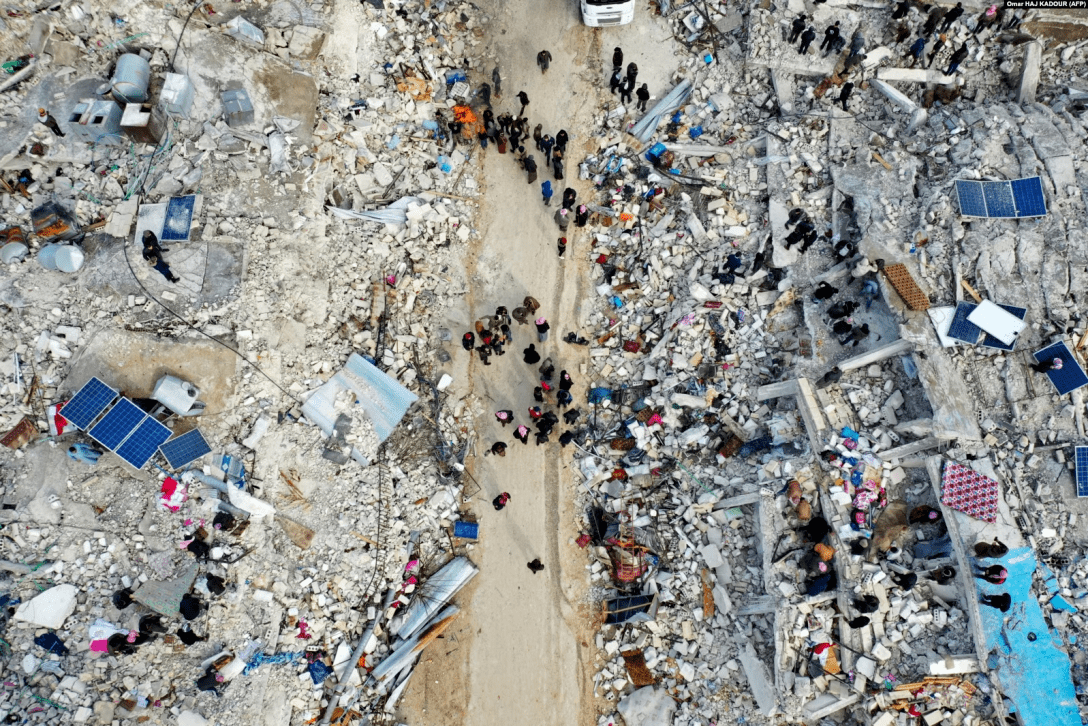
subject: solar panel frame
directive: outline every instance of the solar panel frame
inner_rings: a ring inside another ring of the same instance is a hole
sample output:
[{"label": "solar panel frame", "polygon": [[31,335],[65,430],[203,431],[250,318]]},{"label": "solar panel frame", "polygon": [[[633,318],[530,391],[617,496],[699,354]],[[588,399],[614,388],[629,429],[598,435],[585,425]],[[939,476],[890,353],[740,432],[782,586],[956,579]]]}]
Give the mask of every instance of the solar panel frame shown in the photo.
[{"label": "solar panel frame", "polygon": [[171,468],[177,470],[213,451],[198,427],[187,432],[175,437],[159,446],[159,450]]},{"label": "solar panel frame", "polygon": [[[1016,343],[1018,339],[1013,341],[1012,345],[1007,345],[991,335],[987,333],[981,344],[982,346],[1004,351],[1012,351],[1015,347]],[[1016,306],[997,304],[1003,309],[1022,320],[1026,318],[1027,309]]]},{"label": "solar panel frame", "polygon": [[1046,216],[1048,212],[1040,176],[1012,180],[1010,184],[1017,210],[1017,218],[1029,218]]},{"label": "solar panel frame", "polygon": [[983,192],[986,203],[987,215],[992,218],[1013,218],[1017,216],[1015,203],[1011,187],[1008,182],[992,182],[983,184]]},{"label": "solar panel frame", "polygon": [[1088,385],[1088,376],[1076,360],[1071,351],[1064,341],[1060,341],[1033,353],[1033,357],[1038,363],[1060,357],[1064,366],[1058,370],[1047,370],[1046,374],[1061,396]]},{"label": "solar panel frame", "polygon": [[1078,498],[1083,498],[1088,497],[1088,446],[1075,446],[1075,478]]},{"label": "solar panel frame", "polygon": [[119,396],[119,392],[112,388],[96,377],[92,377],[69,401],[62,406],[59,412],[64,418],[81,430],[86,430],[101,413],[106,410],[115,399]]},{"label": "solar panel frame", "polygon": [[982,332],[979,327],[970,322],[967,318],[976,308],[977,304],[966,302],[960,302],[957,306],[953,319],[946,334],[947,337],[972,345],[976,345]]},{"label": "solar panel frame", "polygon": [[142,422],[148,415],[129,399],[122,398],[108,410],[88,433],[93,439],[110,450],[115,451]]},{"label": "solar panel frame", "polygon": [[988,216],[981,182],[970,180],[956,180],[957,196],[959,201],[961,216],[984,218]]},{"label": "solar panel frame", "polygon": [[115,453],[123,460],[138,470],[143,468],[154,455],[161,444],[168,440],[172,432],[166,426],[148,415],[116,449]]}]

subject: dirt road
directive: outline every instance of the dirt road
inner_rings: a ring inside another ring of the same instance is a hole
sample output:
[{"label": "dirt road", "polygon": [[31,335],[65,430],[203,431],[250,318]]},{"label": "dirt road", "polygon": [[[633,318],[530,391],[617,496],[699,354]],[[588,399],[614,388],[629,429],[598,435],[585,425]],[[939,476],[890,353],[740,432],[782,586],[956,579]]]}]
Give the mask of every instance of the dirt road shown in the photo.
[{"label": "dirt road", "polygon": [[[522,445],[496,424],[491,411],[510,408],[525,423],[539,371],[522,362],[521,350],[536,339],[534,327],[514,325],[514,344],[485,367],[475,355],[466,370],[471,391],[488,408],[476,423],[479,455],[498,439],[511,447],[505,458],[478,456],[466,464],[482,488],[470,506],[480,519],[481,540],[471,555],[482,571],[458,599],[465,611],[444,647],[428,651],[403,699],[402,714],[412,724],[495,726],[517,723],[588,725],[596,722],[592,691],[595,609],[586,603],[585,553],[573,544],[583,516],[573,508],[570,456],[554,440],[548,446]],[[482,191],[477,222],[482,238],[466,259],[469,310],[450,312],[450,318],[468,324],[503,304],[512,309],[529,293],[539,300],[552,328],[550,339],[537,348],[575,378],[574,404],[585,401],[587,349],[560,342],[566,331],[580,331],[593,300],[587,251],[591,230],[569,227],[567,258],[559,260],[556,243],[560,233],[553,219],[564,187],[573,186],[584,200],[592,186],[577,179],[577,161],[597,148],[590,132],[602,89],[608,90],[602,60],[616,43],[630,42],[632,61],[672,53],[646,40],[663,31],[647,17],[641,25],[597,31],[582,26],[576,3],[487,3],[489,49],[501,68],[503,97],[494,101],[495,113],[519,111],[518,92],[524,89],[531,100],[526,116],[552,135],[565,127],[571,138],[565,179],[558,183],[543,166],[538,180],[531,185],[510,154],[502,155],[492,146],[481,153]],[[551,208],[541,204],[540,182],[551,178],[556,191]],[[548,73],[542,75],[535,62],[537,51],[547,48],[554,57]],[[502,490],[512,494],[511,504],[502,512],[494,511],[489,502]],[[662,61],[645,79],[662,86],[670,65]],[[547,568],[534,576],[525,563],[538,556]],[[490,82],[490,61],[484,77]]]}]

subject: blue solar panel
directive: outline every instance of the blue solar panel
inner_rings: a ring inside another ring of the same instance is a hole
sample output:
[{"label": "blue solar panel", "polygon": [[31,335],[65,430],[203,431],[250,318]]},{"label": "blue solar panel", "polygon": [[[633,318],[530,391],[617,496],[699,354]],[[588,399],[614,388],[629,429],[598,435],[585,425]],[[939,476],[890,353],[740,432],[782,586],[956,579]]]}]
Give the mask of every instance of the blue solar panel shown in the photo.
[{"label": "blue solar panel", "polygon": [[98,415],[102,413],[117,396],[118,392],[108,386],[96,377],[92,377],[60,410],[61,415],[81,430],[86,430]]},{"label": "blue solar panel", "polygon": [[1012,218],[1017,216],[1011,188],[1007,182],[983,183],[983,188],[988,216],[992,218]]},{"label": "blue solar panel", "polygon": [[1034,177],[1015,180],[1010,183],[1015,201],[1018,217],[1038,217],[1047,215],[1047,209],[1040,177]]},{"label": "blue solar panel", "polygon": [[[983,346],[997,349],[1005,351],[1010,351],[1014,349],[1016,342],[1015,338],[1011,345],[1007,345],[998,339],[987,333],[982,343]],[[1027,308],[999,304],[998,306],[1023,321],[1026,316]]]},{"label": "blue solar panel", "polygon": [[962,216],[988,217],[981,182],[966,180],[956,180],[956,187]]},{"label": "blue solar panel", "polygon": [[171,431],[160,422],[148,416],[136,428],[131,434],[116,450],[117,455],[136,469],[142,469],[158,449],[171,435]]},{"label": "blue solar panel", "polygon": [[966,318],[978,307],[975,303],[959,302],[955,314],[949,328],[947,336],[954,339],[973,345],[977,344],[981,329]]},{"label": "blue solar panel", "polygon": [[185,241],[189,239],[196,197],[191,195],[190,196],[170,198],[166,212],[164,223],[160,239],[164,242],[171,241]]},{"label": "blue solar panel", "polygon": [[1077,446],[1075,449],[1075,467],[1077,494],[1078,497],[1088,497],[1088,446]]},{"label": "blue solar panel", "polygon": [[1054,344],[1034,353],[1034,357],[1037,362],[1050,361],[1060,357],[1063,366],[1057,370],[1049,370],[1045,372],[1058,391],[1059,395],[1064,395],[1080,388],[1088,384],[1088,376],[1077,362],[1068,346],[1063,341]]},{"label": "blue solar panel", "polygon": [[90,436],[104,446],[111,450],[116,450],[129,435],[147,415],[144,411],[127,399],[122,398],[118,403],[113,406],[89,432]]},{"label": "blue solar panel", "polygon": [[178,469],[211,452],[211,448],[207,443],[199,429],[194,429],[161,445],[160,450],[172,469]]}]

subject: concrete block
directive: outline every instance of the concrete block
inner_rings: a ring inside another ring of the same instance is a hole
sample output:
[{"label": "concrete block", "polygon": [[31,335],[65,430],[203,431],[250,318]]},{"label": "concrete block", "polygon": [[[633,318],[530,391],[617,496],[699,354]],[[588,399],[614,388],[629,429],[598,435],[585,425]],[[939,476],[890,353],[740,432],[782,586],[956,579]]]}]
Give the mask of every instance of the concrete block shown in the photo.
[{"label": "concrete block", "polygon": [[1026,104],[1034,103],[1040,75],[1042,54],[1042,43],[1036,39],[1025,44],[1020,76],[1017,91],[1017,103]]},{"label": "concrete block", "polygon": [[248,93],[243,89],[235,89],[222,92],[221,99],[224,109],[224,116],[228,126],[234,127],[254,123],[254,109]]}]

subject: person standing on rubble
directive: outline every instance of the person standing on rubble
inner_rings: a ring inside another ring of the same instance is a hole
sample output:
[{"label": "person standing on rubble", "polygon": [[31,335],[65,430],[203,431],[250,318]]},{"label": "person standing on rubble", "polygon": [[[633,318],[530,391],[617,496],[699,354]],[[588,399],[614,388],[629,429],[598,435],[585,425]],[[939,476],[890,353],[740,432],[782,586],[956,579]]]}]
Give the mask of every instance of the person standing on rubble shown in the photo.
[{"label": "person standing on rubble", "polygon": [[541,68],[542,74],[546,74],[550,64],[552,57],[548,50],[541,50],[537,55],[537,65]]},{"label": "person standing on rubble", "polygon": [[933,34],[944,17],[946,13],[945,8],[937,5],[931,9],[923,26],[922,33],[923,36],[928,36]]},{"label": "person standing on rubble", "polygon": [[820,51],[828,50],[824,54],[825,58],[830,51],[833,43],[840,35],[840,21],[835,21],[834,24],[825,29],[825,36],[819,48]]},{"label": "person standing on rubble", "polygon": [[550,202],[553,195],[554,194],[551,181],[546,179],[541,185],[543,200],[545,206],[550,206]]},{"label": "person standing on rubble", "polygon": [[791,28],[791,32],[788,41],[791,45],[796,42],[800,36],[804,31],[806,27],[807,16],[803,14],[793,20]]},{"label": "person standing on rubble", "polygon": [[[847,102],[854,88],[854,83],[848,82],[843,85],[838,98],[837,101],[841,103],[844,112],[848,112]],[[802,247],[802,253],[807,249],[807,245]]]},{"label": "person standing on rubble", "polygon": [[785,227],[787,229],[794,224],[798,223],[806,214],[802,208],[794,208],[789,212],[787,222],[786,220]]},{"label": "person standing on rubble", "polygon": [[639,88],[636,94],[638,101],[636,107],[639,111],[645,113],[647,104],[650,97],[650,93],[648,89],[648,85],[644,83]]},{"label": "person standing on rubble", "polygon": [[931,51],[926,68],[931,67],[936,57],[944,47],[946,43],[947,37],[944,33],[940,33],[938,38]]},{"label": "person standing on rubble", "polygon": [[524,91],[519,92],[517,96],[521,104],[521,108],[519,112],[519,117],[524,117],[524,113],[526,108],[530,102],[526,92]]},{"label": "person standing on rubble", "polygon": [[63,138],[65,134],[61,129],[55,118],[43,108],[38,108],[38,122],[46,126],[55,136]]},{"label": "person standing on rubble", "polygon": [[910,47],[907,54],[911,59],[910,67],[914,68],[919,59],[923,55],[927,38],[920,36]]},{"label": "person standing on rubble", "polygon": [[821,281],[813,293],[814,298],[818,301],[828,300],[839,292],[838,288],[831,285],[825,281]]},{"label": "person standing on rubble", "polygon": [[997,4],[989,6],[979,17],[972,34],[977,35],[984,29],[990,25],[996,25],[999,18]]},{"label": "person standing on rubble", "polygon": [[943,75],[953,75],[956,71],[961,63],[968,56],[968,46],[966,40],[961,47],[954,51],[950,58],[949,65]]},{"label": "person standing on rubble", "polygon": [[1035,373],[1044,373],[1061,370],[1063,366],[1063,362],[1060,357],[1056,357],[1051,360],[1045,360],[1041,362],[1029,365]]},{"label": "person standing on rubble", "polygon": [[964,11],[962,2],[957,2],[956,6],[950,10],[945,14],[941,28],[941,32],[946,32],[950,29],[951,25],[963,15]]},{"label": "person standing on rubble", "polygon": [[811,43],[816,37],[815,27],[809,26],[801,36],[801,41],[798,52],[803,55],[807,54],[807,52]]}]

